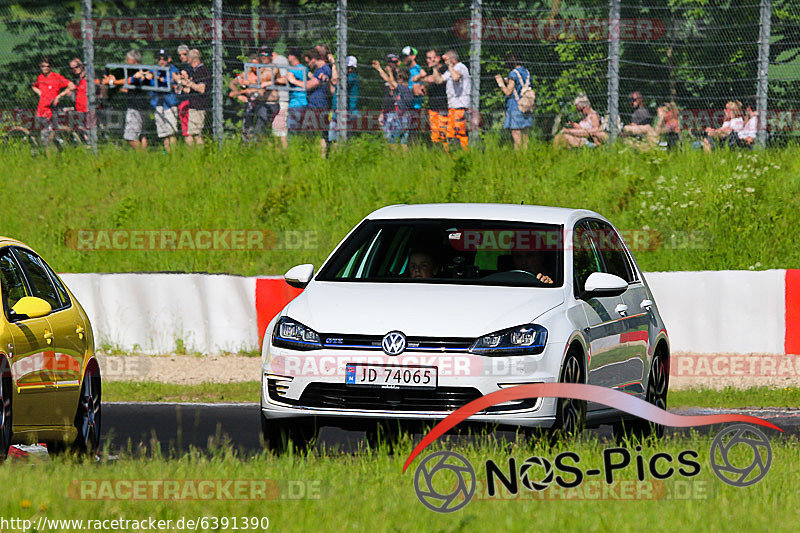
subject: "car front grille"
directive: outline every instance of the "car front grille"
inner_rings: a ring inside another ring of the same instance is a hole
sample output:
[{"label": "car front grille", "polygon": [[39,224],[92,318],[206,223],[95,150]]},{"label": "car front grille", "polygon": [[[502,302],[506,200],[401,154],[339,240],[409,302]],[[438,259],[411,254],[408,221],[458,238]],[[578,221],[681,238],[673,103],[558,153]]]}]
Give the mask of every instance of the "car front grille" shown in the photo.
[{"label": "car front grille", "polygon": [[[311,383],[306,387],[299,400],[295,400],[284,397],[275,380],[269,379],[268,384],[268,393],[270,398],[285,404],[310,408],[348,409],[370,411],[393,411],[404,412],[415,411],[438,412],[451,412],[482,396],[478,389],[469,387],[439,387],[435,389],[385,389],[374,387],[354,387],[336,383]],[[534,397],[509,405],[494,406],[482,412],[490,413],[534,408],[537,401]]]},{"label": "car front grille", "polygon": [[[475,339],[461,338],[407,337],[407,351],[446,352],[467,352]],[[355,335],[321,334],[323,348],[336,349],[381,350],[383,336],[367,335]]]}]

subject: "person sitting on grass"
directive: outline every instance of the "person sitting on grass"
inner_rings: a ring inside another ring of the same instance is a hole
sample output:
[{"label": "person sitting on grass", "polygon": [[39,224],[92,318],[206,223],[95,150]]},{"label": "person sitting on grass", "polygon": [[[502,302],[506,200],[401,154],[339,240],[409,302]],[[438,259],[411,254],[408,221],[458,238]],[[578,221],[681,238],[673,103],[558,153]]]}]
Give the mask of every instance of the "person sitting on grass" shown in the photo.
[{"label": "person sitting on grass", "polygon": [[672,148],[677,145],[680,131],[680,125],[678,109],[674,103],[668,102],[657,109],[657,118],[654,125],[647,124],[643,125],[633,124],[626,125],[623,129],[623,136],[635,136],[645,139],[643,141],[630,138],[628,142],[633,146],[643,150],[647,150],[658,145],[661,136],[664,136],[667,148]]},{"label": "person sitting on grass", "polygon": [[752,149],[755,143],[758,129],[758,110],[753,110],[751,106],[748,106],[746,111],[747,121],[741,130],[736,133],[737,137],[737,146],[739,147]]},{"label": "person sitting on grass", "polygon": [[717,147],[734,144],[736,144],[736,135],[744,126],[744,121],[741,101],[728,101],[725,107],[725,120],[720,128],[713,128],[709,127],[705,128],[702,144],[704,151],[709,152],[712,150],[712,144],[715,140]]},{"label": "person sitting on grass", "polygon": [[561,130],[554,138],[553,145],[557,147],[576,148],[582,146],[588,146],[592,147],[603,142],[607,139],[607,133],[601,130],[599,114],[593,110],[589,99],[585,94],[581,93],[575,98],[574,103],[575,107],[582,114],[583,118],[579,123],[570,122],[568,127]]}]

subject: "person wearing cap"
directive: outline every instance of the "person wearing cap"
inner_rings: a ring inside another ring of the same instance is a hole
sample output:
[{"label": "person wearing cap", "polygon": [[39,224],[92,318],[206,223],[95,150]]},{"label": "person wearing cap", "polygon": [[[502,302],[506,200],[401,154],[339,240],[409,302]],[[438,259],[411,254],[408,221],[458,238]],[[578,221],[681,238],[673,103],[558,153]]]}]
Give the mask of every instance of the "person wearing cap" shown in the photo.
[{"label": "person wearing cap", "polygon": [[[170,151],[171,147],[175,144],[178,131],[178,99],[175,91],[167,92],[152,91],[149,103],[154,110],[155,121],[158,138],[162,140],[165,151]],[[149,72],[147,77],[154,87],[167,87],[167,75],[173,78],[180,73],[177,68],[172,64],[170,55],[162,48],[157,54],[157,65],[169,68],[168,74],[164,75],[164,71],[155,71]]]},{"label": "person wearing cap", "polygon": [[440,84],[444,83],[446,91],[448,102],[447,143],[444,148],[448,150],[449,144],[457,141],[465,151],[468,147],[467,112],[470,106],[471,81],[468,69],[459,59],[457,52],[453,50],[449,50],[442,56],[448,70],[442,75],[437,69],[433,69],[433,78],[435,83]]},{"label": "person wearing cap", "polygon": [[422,105],[422,80],[426,75],[426,71],[415,61],[418,53],[416,48],[409,46],[402,48],[402,60],[408,69],[410,78],[409,83],[409,88],[414,96],[413,101],[413,109],[421,109]]},{"label": "person wearing cap", "polygon": [[[271,125],[278,114],[280,110],[280,95],[278,90],[270,90],[268,91],[259,91],[256,98],[257,104],[257,120],[256,129],[259,134],[267,125]],[[272,63],[273,48],[270,46],[262,46],[259,50],[258,54],[260,63],[267,65]],[[266,87],[272,85],[273,71],[269,69],[262,69],[260,79],[261,87]],[[280,73],[277,74],[276,79],[280,77]]]},{"label": "person wearing cap", "polygon": [[[357,106],[359,87],[359,78],[357,72],[357,59],[353,56],[346,56],[347,76],[347,97],[348,123],[352,124],[354,118],[358,115]],[[338,127],[337,116],[339,89],[339,75],[335,63],[333,69],[333,75],[331,79],[332,105],[333,112],[329,127],[328,138],[328,142],[336,142],[338,138]]]}]

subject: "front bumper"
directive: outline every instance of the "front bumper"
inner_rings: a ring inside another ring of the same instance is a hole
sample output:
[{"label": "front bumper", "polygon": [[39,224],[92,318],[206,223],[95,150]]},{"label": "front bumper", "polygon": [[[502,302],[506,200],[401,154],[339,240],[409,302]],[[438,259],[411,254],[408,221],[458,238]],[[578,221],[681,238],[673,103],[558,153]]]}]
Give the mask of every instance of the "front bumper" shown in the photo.
[{"label": "front bumper", "polygon": [[[531,356],[487,357],[468,353],[448,354],[416,353],[410,350],[398,356],[387,356],[381,353],[341,349],[304,352],[266,346],[262,368],[261,411],[267,419],[283,419],[319,417],[335,421],[340,418],[344,425],[359,420],[368,421],[392,419],[397,420],[435,422],[443,419],[456,409],[479,397],[516,385],[557,381],[565,348],[564,343],[549,343],[543,353]],[[438,368],[437,388],[428,390],[369,387],[355,387],[344,385],[347,363],[391,364],[401,366],[424,366]],[[556,400],[552,398],[537,398],[493,406],[470,417],[470,422],[532,427],[551,427],[555,420]]]}]

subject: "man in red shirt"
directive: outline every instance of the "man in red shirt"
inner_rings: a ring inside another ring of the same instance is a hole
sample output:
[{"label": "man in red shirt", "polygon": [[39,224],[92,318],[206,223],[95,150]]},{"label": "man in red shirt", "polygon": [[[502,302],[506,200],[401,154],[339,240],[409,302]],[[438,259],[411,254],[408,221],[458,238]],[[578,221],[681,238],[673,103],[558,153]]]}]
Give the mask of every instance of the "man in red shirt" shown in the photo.
[{"label": "man in red shirt", "polygon": [[82,61],[78,58],[73,58],[70,62],[70,69],[75,80],[72,84],[76,84],[75,101],[75,114],[71,115],[70,126],[71,129],[79,131],[85,141],[85,132],[91,127],[89,123],[87,113],[88,109],[87,86],[86,74]]},{"label": "man in red shirt", "polygon": [[41,137],[42,143],[46,145],[51,141],[53,136],[52,127],[52,118],[53,116],[52,107],[58,104],[60,98],[75,89],[75,85],[64,77],[59,74],[52,71],[52,64],[49,59],[45,57],[40,62],[40,67],[42,72],[37,78],[32,87],[33,90],[39,97],[36,116],[36,125],[41,131]]}]

